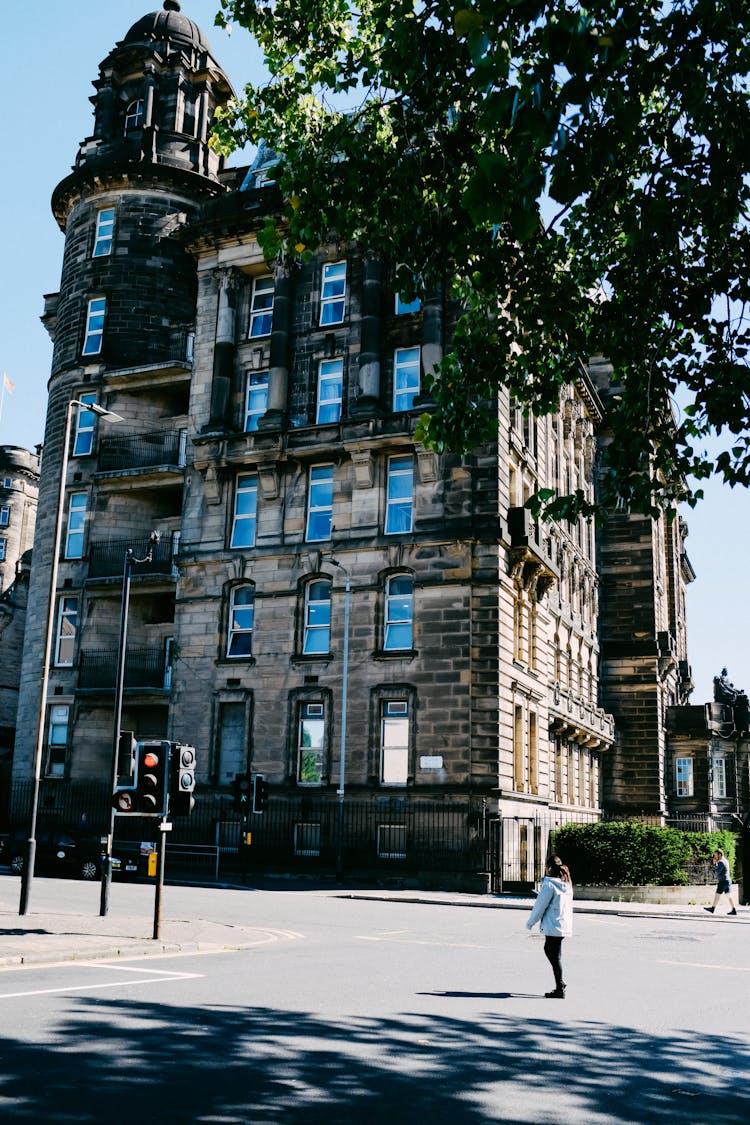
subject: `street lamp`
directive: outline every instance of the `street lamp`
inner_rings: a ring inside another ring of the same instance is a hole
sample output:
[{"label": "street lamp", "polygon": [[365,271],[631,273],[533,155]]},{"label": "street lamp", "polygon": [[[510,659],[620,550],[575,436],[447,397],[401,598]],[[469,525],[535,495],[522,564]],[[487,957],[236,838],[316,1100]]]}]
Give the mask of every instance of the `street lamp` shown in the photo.
[{"label": "street lamp", "polygon": [[[133,549],[128,547],[125,553],[124,561],[117,665],[114,702],[111,793],[113,794],[117,786],[119,770],[119,752],[126,659],[127,629],[131,578],[133,565],[152,562],[153,550],[160,540],[160,533],[154,530],[150,536],[146,553],[143,558],[136,558]],[[115,809],[111,803],[110,814],[110,823],[102,865],[100,904],[100,916],[106,916],[108,910],[112,871],[112,851],[115,823]]]},{"label": "street lamp", "polygon": [[22,870],[19,915],[27,913],[34,871],[36,851],[36,833],[45,727],[49,674],[55,619],[55,603],[65,498],[67,472],[73,408],[83,409],[112,422],[125,421],[121,416],[95,403],[89,403],[73,398],[67,405],[56,515],[55,532],[50,577],[46,635],[40,691],[40,704],[36,747],[34,761],[34,776],[29,833],[25,861]]},{"label": "street lamp", "polygon": [[336,879],[341,881],[343,874],[344,801],[345,792],[347,715],[348,675],[350,600],[351,581],[349,572],[338,560],[331,558],[330,563],[344,572],[345,579],[344,620],[343,663],[342,674],[341,735],[340,742],[339,785],[337,790],[338,804],[336,871]]}]

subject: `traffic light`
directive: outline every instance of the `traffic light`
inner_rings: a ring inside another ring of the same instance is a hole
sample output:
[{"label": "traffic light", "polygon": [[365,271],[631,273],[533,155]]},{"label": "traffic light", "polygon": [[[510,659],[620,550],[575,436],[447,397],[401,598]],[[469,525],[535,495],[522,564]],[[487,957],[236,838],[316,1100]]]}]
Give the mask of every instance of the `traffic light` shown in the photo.
[{"label": "traffic light", "polygon": [[232,784],[234,806],[236,810],[244,814],[248,812],[250,807],[251,787],[251,782],[248,775],[236,775]]},{"label": "traffic light", "polygon": [[169,806],[171,815],[188,815],[192,810],[195,804],[194,792],[195,786],[196,753],[194,747],[173,742],[170,746],[170,797]]},{"label": "traffic light", "polygon": [[170,743],[163,741],[138,742],[137,751],[136,792],[137,810],[142,814],[167,815],[168,769]]},{"label": "traffic light", "polygon": [[253,798],[252,809],[253,813],[262,813],[267,809],[269,797],[269,783],[265,780],[264,776],[259,774],[254,777],[253,790]]},{"label": "traffic light", "polygon": [[119,735],[118,748],[118,762],[117,771],[118,777],[125,777],[132,778],[135,770],[137,742],[133,731],[121,730]]}]

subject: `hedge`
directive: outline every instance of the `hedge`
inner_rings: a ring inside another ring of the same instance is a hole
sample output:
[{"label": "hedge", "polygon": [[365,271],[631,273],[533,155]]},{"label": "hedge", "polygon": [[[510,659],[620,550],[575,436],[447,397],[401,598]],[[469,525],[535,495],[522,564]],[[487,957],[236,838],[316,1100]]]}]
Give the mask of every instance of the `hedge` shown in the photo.
[{"label": "hedge", "polygon": [[729,831],[707,832],[687,832],[668,827],[649,826],[637,821],[568,824],[555,831],[551,838],[551,848],[570,868],[575,884],[612,886],[621,885],[684,885],[691,882],[687,868],[709,863],[715,849],[722,848],[733,870],[736,850],[736,836]]}]

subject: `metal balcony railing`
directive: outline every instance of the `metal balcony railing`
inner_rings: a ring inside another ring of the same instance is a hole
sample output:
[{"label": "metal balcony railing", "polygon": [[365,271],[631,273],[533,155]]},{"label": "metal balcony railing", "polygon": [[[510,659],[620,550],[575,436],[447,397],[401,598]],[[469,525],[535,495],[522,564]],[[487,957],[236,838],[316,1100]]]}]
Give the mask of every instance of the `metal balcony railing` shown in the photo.
[{"label": "metal balcony railing", "polygon": [[[124,685],[125,689],[154,689],[169,690],[171,683],[171,670],[163,648],[147,647],[126,650]],[[80,654],[79,665],[79,687],[114,690],[116,677],[118,653],[114,650],[83,649]]]},{"label": "metal balcony railing", "polygon": [[175,536],[165,536],[158,544],[152,544],[149,539],[123,539],[91,544],[89,555],[89,578],[115,577],[123,574],[126,552],[131,548],[136,559],[145,558],[150,549],[152,554],[151,562],[133,564],[131,572],[133,576],[144,575],[160,575],[175,576],[173,558],[178,540]]},{"label": "metal balcony railing", "polygon": [[101,357],[108,369],[131,368],[168,364],[191,365],[193,360],[194,329],[176,329],[166,333],[151,331],[136,342],[129,336],[120,337],[113,333],[106,338]]},{"label": "metal balcony railing", "polygon": [[186,434],[184,430],[169,430],[137,435],[107,436],[100,441],[99,471],[114,471],[161,466],[180,468],[185,465]]}]

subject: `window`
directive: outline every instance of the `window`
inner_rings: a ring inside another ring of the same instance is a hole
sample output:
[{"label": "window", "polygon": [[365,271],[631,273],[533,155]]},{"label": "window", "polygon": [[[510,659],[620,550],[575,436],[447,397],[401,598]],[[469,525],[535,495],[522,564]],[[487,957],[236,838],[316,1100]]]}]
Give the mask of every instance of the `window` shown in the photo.
[{"label": "window", "polygon": [[306,702],[300,704],[298,719],[298,753],[297,779],[300,785],[320,785],[323,781],[326,729],[324,704],[320,702]]},{"label": "window", "polygon": [[694,795],[693,758],[678,757],[675,762],[676,780],[676,797],[690,797]]},{"label": "window", "polygon": [[135,99],[127,107],[125,115],[125,133],[143,126],[144,104],[142,99]]},{"label": "window", "polygon": [[406,315],[420,312],[421,306],[421,301],[419,297],[411,301],[406,301],[399,292],[395,296],[395,315]]},{"label": "window", "polygon": [[8,477],[7,477],[5,478],[4,479],[4,486],[7,490],[8,489],[12,487],[12,479]]},{"label": "window", "polygon": [[407,575],[399,575],[388,578],[386,585],[384,625],[384,649],[387,651],[411,649],[413,642],[413,578]]},{"label": "window", "polygon": [[321,424],[337,422],[341,416],[343,381],[343,358],[320,361],[318,372],[317,406],[316,423]]},{"label": "window", "polygon": [[0,561],[4,561],[6,554],[6,550],[7,542],[5,538],[0,538]]},{"label": "window", "polygon": [[248,334],[249,338],[257,338],[271,335],[274,300],[274,279],[270,276],[254,278],[251,303],[249,330]]},{"label": "window", "polygon": [[712,783],[713,796],[716,798],[727,798],[726,758],[715,756],[712,759]]},{"label": "window", "polygon": [[257,477],[252,474],[241,474],[237,479],[233,520],[230,544],[231,548],[251,547],[255,545],[257,512]]},{"label": "window", "polygon": [[[79,408],[77,418],[76,433],[73,450],[73,456],[83,456],[90,455],[93,449],[94,429],[96,416],[93,411]],[[80,396],[80,401],[89,404],[96,402],[96,393],[88,393]]]},{"label": "window", "polygon": [[379,858],[386,859],[396,859],[401,860],[406,859],[406,825],[400,824],[379,824],[377,828],[377,853]]},{"label": "window", "polygon": [[331,626],[331,583],[326,579],[308,583],[305,590],[304,625],[302,651],[304,655],[312,655],[327,654],[330,650]]},{"label": "window", "polygon": [[102,297],[97,297],[89,300],[88,304],[84,342],[82,351],[82,355],[96,355],[100,353],[102,347],[106,304],[106,299]]},{"label": "window", "polygon": [[409,456],[396,456],[389,458],[387,474],[387,491],[385,529],[385,534],[397,534],[411,531],[412,525],[413,490],[413,458]]},{"label": "window", "polygon": [[54,664],[58,666],[69,666],[73,665],[78,616],[78,598],[74,596],[64,596],[59,599],[57,631]]},{"label": "window", "polygon": [[329,539],[331,534],[333,507],[333,465],[323,465],[311,467],[310,472],[306,537],[307,541],[319,541]]},{"label": "window", "polygon": [[248,372],[246,386],[245,432],[257,432],[259,419],[267,412],[268,388],[268,371],[264,372]]},{"label": "window", "polygon": [[227,648],[227,657],[246,657],[252,655],[252,636],[254,621],[254,588],[251,584],[232,588],[230,596],[229,621]]},{"label": "window", "polygon": [[244,702],[226,702],[219,703],[218,730],[218,764],[217,781],[219,785],[230,785],[236,776],[247,772],[248,752],[246,741],[246,706]]},{"label": "window", "polygon": [[344,321],[345,310],[346,271],[347,266],[345,262],[329,263],[322,266],[322,276],[320,326],[326,326],[339,324]]},{"label": "window", "polygon": [[84,539],[87,504],[87,493],[75,493],[70,496],[67,533],[65,551],[65,558],[76,559],[83,557]]},{"label": "window", "polygon": [[381,721],[381,783],[386,784],[406,784],[408,777],[409,753],[409,706],[407,700],[390,700],[382,702]]},{"label": "window", "polygon": [[321,827],[320,823],[310,822],[302,822],[294,825],[294,854],[302,856],[320,856],[320,845]]},{"label": "window", "polygon": [[514,777],[514,784],[516,791],[523,792],[526,787],[527,766],[524,741],[524,714],[522,705],[516,704],[514,708],[513,747]]},{"label": "window", "polygon": [[0,527],[7,527],[9,523],[9,507],[5,506],[5,507],[0,508]]},{"label": "window", "polygon": [[65,769],[65,756],[67,745],[70,707],[66,705],[53,705],[49,711],[48,739],[46,775],[60,777],[64,775]]},{"label": "window", "polygon": [[114,209],[108,208],[100,210],[97,214],[96,229],[92,257],[108,256],[112,252],[115,213]]},{"label": "window", "polygon": [[415,399],[420,390],[420,379],[421,349],[417,347],[395,349],[394,368],[393,410],[397,412],[412,410]]}]

